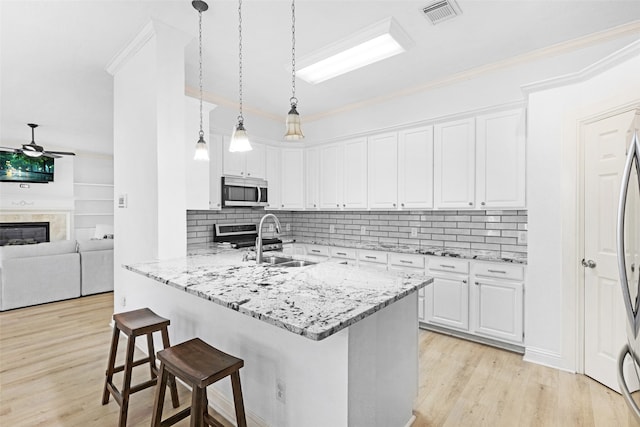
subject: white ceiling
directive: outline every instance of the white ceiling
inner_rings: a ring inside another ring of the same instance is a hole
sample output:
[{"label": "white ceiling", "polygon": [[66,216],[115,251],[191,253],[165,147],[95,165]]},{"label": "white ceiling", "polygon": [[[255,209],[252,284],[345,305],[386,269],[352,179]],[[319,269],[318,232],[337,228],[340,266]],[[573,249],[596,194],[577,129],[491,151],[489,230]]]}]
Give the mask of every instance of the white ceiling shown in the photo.
[{"label": "white ceiling", "polygon": [[[310,120],[346,105],[424,85],[452,74],[486,65],[607,30],[603,35],[589,38],[592,43],[609,43],[612,50],[622,46],[613,42],[617,36],[623,43],[640,35],[640,0],[503,1],[457,0],[464,14],[433,27],[419,10],[431,1],[380,1],[296,0],[297,56],[302,56],[384,18],[393,16],[416,43],[408,52],[314,86],[298,79],[297,86],[300,114]],[[113,56],[154,17],[195,37],[187,47],[186,84],[197,88],[197,14],[188,0],[128,0],[24,1],[0,0],[0,61],[1,95],[0,145],[16,146],[31,139],[27,122],[39,122],[35,141],[51,149],[69,149],[107,153],[112,152],[112,78],[104,69]],[[288,109],[291,78],[286,66],[291,58],[290,1],[243,0],[244,108],[280,120]],[[208,97],[236,102],[238,89],[237,1],[209,0],[209,10],[203,14],[205,63],[204,84]],[[632,29],[621,35],[609,30],[625,24]]]}]

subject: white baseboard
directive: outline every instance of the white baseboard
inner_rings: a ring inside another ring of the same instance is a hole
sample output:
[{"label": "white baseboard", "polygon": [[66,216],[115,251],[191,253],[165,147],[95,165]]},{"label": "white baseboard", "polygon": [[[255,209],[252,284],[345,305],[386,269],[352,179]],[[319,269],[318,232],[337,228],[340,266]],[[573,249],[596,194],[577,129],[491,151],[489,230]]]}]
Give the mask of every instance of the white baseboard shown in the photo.
[{"label": "white baseboard", "polygon": [[[211,407],[233,425],[235,425],[235,407],[233,401],[228,400],[224,395],[214,388],[208,388],[209,404]],[[245,414],[248,427],[270,427],[265,421],[245,408]]]},{"label": "white baseboard", "polygon": [[530,347],[526,347],[523,359],[524,361],[541,365],[560,370],[568,372],[575,373],[575,369],[566,368],[564,359],[562,358],[560,354],[546,350]]},{"label": "white baseboard", "polygon": [[413,414],[407,423],[406,423],[404,427],[411,427],[416,419],[416,416],[414,415]]}]

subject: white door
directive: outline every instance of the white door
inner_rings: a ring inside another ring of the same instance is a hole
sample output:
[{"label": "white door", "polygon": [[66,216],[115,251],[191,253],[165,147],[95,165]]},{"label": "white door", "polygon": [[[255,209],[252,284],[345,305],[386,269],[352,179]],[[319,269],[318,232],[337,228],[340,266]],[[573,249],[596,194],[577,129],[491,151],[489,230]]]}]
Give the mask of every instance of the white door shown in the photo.
[{"label": "white door", "polygon": [[434,129],[434,200],[435,208],[444,209],[457,208],[475,208],[475,122],[472,118],[436,125]]},{"label": "white door", "polygon": [[376,135],[368,139],[368,187],[369,207],[373,209],[397,209],[397,184],[398,180],[397,145],[397,133],[388,133],[386,134]]},{"label": "white door", "polygon": [[586,125],[584,131],[585,176],[584,216],[585,220],[584,239],[585,243],[584,292],[585,303],[584,335],[584,373],[612,389],[619,391],[616,373],[616,360],[619,352],[626,341],[626,322],[617,266],[616,247],[616,220],[621,180],[625,162],[625,153],[629,138],[628,131],[633,121],[635,113],[629,112]]},{"label": "white door", "polygon": [[433,126],[424,127],[401,131],[399,135],[398,148],[398,200],[401,209],[433,208]]}]

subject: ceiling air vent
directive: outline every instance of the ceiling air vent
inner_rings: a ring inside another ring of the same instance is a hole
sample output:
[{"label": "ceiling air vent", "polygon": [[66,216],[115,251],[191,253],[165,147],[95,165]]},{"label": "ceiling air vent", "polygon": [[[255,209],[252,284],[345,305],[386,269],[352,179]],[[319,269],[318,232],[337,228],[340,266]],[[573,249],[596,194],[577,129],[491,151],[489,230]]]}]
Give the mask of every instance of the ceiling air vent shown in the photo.
[{"label": "ceiling air vent", "polygon": [[422,8],[423,13],[430,21],[434,25],[452,18],[462,13],[461,10],[455,1],[456,0],[439,0],[428,5]]}]

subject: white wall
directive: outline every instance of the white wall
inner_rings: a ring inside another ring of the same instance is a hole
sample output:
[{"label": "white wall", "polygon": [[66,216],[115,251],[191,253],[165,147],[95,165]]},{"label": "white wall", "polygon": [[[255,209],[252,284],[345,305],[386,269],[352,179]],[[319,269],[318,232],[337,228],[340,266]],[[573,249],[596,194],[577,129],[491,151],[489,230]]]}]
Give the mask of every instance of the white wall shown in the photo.
[{"label": "white wall", "polygon": [[123,50],[122,55],[109,67],[114,76],[114,189],[116,199],[121,195],[127,195],[127,208],[115,208],[114,221],[116,239],[114,243],[115,312],[124,311],[127,296],[143,295],[144,291],[127,280],[121,265],[154,259],[184,256],[186,249],[186,188],[184,153],[185,148],[184,127],[184,46],[189,38],[167,25],[154,21],[147,26],[134,41]]},{"label": "white wall", "polygon": [[527,198],[529,209],[529,243],[525,315],[526,359],[532,361],[572,371],[578,366],[578,308],[579,260],[583,249],[579,247],[579,217],[578,192],[580,188],[579,175],[579,135],[580,121],[634,103],[640,104],[640,80],[637,75],[640,68],[640,44],[635,47],[625,61],[580,82],[554,88],[537,90],[529,95],[528,120]]}]

